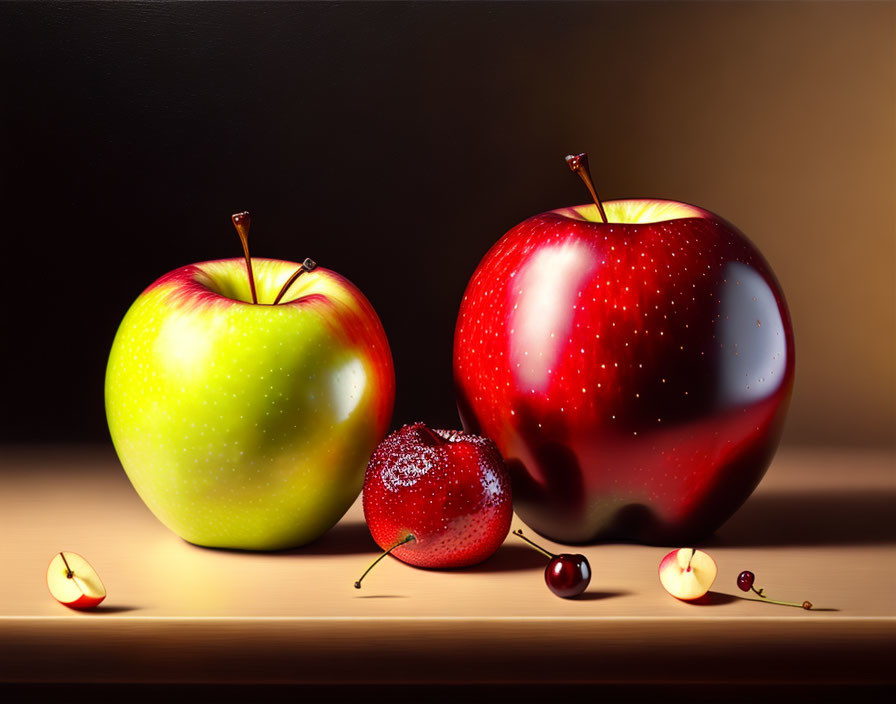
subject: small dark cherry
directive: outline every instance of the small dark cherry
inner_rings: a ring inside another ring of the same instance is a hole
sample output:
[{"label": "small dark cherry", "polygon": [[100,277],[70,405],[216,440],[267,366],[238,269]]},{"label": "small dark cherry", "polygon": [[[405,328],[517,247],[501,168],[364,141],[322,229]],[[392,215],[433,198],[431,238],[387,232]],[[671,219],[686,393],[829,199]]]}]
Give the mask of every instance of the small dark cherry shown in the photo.
[{"label": "small dark cherry", "polygon": [[751,590],[765,602],[780,605],[802,608],[806,610],[812,609],[812,602],[806,601],[799,603],[773,600],[766,597],[762,588],[757,590],[754,586],[755,574],[748,570],[744,570],[737,576],[737,587],[746,592]]},{"label": "small dark cherry", "polygon": [[545,581],[549,589],[558,596],[564,598],[571,598],[582,594],[587,588],[591,579],[591,571],[590,564],[584,555],[564,553],[559,555],[551,553],[524,536],[520,528],[513,533],[528,543],[537,550],[551,559],[545,570]]},{"label": "small dark cherry", "polygon": [[737,578],[737,585],[741,590],[746,592],[750,590],[755,580],[755,575],[750,571],[745,570],[740,573]]}]

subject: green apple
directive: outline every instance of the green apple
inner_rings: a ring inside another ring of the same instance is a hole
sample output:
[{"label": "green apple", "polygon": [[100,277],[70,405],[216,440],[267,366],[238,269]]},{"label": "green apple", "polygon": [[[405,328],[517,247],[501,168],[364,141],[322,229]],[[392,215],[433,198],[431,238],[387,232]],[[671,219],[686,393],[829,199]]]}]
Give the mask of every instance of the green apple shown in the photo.
[{"label": "green apple", "polygon": [[[272,259],[251,259],[254,286],[247,275],[246,259],[217,260],[182,267],[160,278],[140,295],[124,318],[113,343],[106,374],[105,401],[112,440],[125,471],[144,502],[163,523],[187,541],[204,546],[259,550],[283,549],[311,542],[334,525],[359,495],[368,458],[389,427],[394,399],[394,373],[387,339],[377,315],[363,294],[345,278],[327,269]],[[280,303],[272,304],[292,273],[303,271],[288,287]]]}]

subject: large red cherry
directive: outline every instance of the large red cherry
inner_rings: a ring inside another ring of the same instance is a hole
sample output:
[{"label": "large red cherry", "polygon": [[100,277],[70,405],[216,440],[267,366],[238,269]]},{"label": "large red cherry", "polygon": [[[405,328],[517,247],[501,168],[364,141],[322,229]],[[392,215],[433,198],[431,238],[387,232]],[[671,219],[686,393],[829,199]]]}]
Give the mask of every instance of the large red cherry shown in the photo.
[{"label": "large red cherry", "polygon": [[432,430],[421,422],[404,427],[388,436],[375,450],[368,464],[363,491],[363,509],[372,536],[379,546],[403,561],[416,566],[440,568],[469,566],[487,559],[501,546],[509,531],[513,511],[509,476],[501,456],[494,443],[489,439],[454,430]]}]

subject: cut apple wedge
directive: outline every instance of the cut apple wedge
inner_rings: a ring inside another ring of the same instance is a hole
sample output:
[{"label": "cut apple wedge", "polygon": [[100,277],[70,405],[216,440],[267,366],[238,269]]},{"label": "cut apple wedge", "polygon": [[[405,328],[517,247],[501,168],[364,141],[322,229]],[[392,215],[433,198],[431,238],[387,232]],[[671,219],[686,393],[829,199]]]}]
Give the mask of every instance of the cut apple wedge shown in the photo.
[{"label": "cut apple wedge", "polygon": [[692,548],[681,548],[668,553],[661,561],[659,567],[659,578],[666,591],[676,598],[687,601],[698,599],[707,593],[715,579],[717,572],[716,562],[706,553]]},{"label": "cut apple wedge", "polygon": [[105,587],[93,567],[79,554],[68,551],[57,553],[50,562],[47,572],[47,585],[52,596],[62,604],[71,608],[80,610],[93,608],[103,601],[106,596]]}]

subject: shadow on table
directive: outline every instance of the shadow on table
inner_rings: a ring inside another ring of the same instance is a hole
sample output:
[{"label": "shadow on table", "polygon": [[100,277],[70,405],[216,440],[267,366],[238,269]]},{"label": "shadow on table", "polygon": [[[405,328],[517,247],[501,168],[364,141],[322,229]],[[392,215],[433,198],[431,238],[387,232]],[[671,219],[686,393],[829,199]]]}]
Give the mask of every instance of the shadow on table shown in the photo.
[{"label": "shadow on table", "polygon": [[480,573],[484,574],[539,569],[543,571],[548,562],[548,558],[525,545],[503,544],[494,555],[480,564],[458,570],[465,574],[473,574]]},{"label": "shadow on table", "polygon": [[361,522],[339,522],[317,540],[305,546],[285,551],[279,554],[290,555],[338,555],[361,554],[374,554],[380,552],[380,549],[374,541],[366,524]]},{"label": "shadow on table", "polygon": [[706,544],[711,545],[745,547],[754,546],[799,546],[845,544],[876,544],[896,541],[896,522],[893,518],[896,501],[896,490],[817,492],[810,489],[804,493],[797,492],[758,494],[751,497],[744,505]]}]

